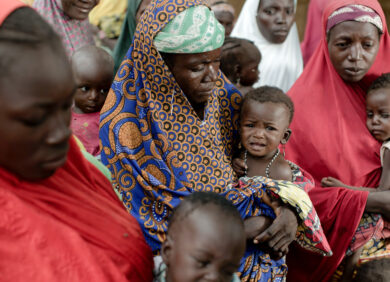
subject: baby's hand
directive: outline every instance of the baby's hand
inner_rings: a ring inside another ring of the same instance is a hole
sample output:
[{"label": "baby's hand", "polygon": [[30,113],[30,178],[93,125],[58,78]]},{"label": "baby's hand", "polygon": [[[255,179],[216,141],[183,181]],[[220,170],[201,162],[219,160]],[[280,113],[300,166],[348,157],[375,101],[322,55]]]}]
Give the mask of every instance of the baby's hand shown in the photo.
[{"label": "baby's hand", "polygon": [[236,173],[238,177],[244,176],[245,175],[245,171],[247,168],[244,160],[240,158],[234,158],[232,161],[232,167],[233,169]]},{"label": "baby's hand", "polygon": [[321,181],[321,185],[324,187],[345,187],[345,184],[343,183],[339,180],[335,178],[331,177],[324,177]]}]

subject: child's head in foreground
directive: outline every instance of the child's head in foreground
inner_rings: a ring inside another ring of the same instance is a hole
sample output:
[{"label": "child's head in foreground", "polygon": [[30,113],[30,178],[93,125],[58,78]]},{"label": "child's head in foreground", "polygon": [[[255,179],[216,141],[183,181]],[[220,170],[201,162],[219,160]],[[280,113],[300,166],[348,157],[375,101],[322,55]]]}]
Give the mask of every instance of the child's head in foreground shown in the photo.
[{"label": "child's head in foreground", "polygon": [[261,59],[261,54],[257,47],[249,40],[231,37],[227,37],[222,47],[221,62],[220,67],[221,71],[225,74],[230,81],[235,84],[239,84],[243,86],[251,86],[257,82],[259,78],[259,74],[258,67],[260,63]]},{"label": "child's head in foreground", "polygon": [[103,49],[93,45],[88,45],[76,50],[72,57],[72,66],[75,79],[77,86],[77,90],[75,94],[75,104],[74,111],[77,113],[91,113],[100,112],[112,83],[113,78],[114,62],[112,57]]},{"label": "child's head in foreground", "polygon": [[357,268],[357,272],[355,277],[352,281],[359,282],[390,282],[390,259],[386,258],[382,259],[373,260],[362,264],[361,265],[361,266]]},{"label": "child's head in foreground", "polygon": [[376,140],[382,142],[386,141],[390,139],[390,72],[382,75],[373,82],[368,91],[366,99],[366,106],[367,118],[366,123],[369,130]]},{"label": "child's head in foreground", "polygon": [[163,260],[167,267],[166,276],[166,280],[170,282],[193,281],[231,281],[234,274],[237,270],[245,250],[246,239],[244,231],[244,225],[239,213],[232,203],[223,197],[216,193],[210,192],[194,192],[183,200],[175,210],[169,223],[166,241],[162,244],[161,253]]},{"label": "child's head in foreground", "polygon": [[289,127],[293,117],[294,111],[294,106],[292,100],[279,88],[267,86],[262,86],[247,93],[242,102],[240,118],[240,129],[241,143],[248,153],[253,156],[262,157],[273,156],[275,152],[280,144],[286,144],[291,134]]}]

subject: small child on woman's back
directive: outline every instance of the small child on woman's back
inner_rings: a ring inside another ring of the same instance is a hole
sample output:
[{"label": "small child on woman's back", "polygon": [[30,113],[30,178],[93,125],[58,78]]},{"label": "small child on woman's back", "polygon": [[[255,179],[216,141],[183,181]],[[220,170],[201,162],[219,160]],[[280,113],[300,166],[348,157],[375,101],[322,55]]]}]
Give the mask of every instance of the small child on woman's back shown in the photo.
[{"label": "small child on woman's back", "polygon": [[[366,98],[366,113],[367,111],[366,124],[368,129],[376,140],[382,142],[382,146],[380,150],[380,154],[382,169],[381,178],[377,190],[390,190],[390,73],[386,73],[375,80],[369,89]],[[363,190],[374,191],[373,188],[357,187],[347,185],[335,178],[331,177],[326,177],[322,179],[322,186],[327,187],[343,187],[358,190]]]},{"label": "small child on woman's back", "polygon": [[231,37],[227,37],[222,48],[220,69],[233,84],[235,84],[239,91],[244,95],[251,90],[253,90],[253,85],[259,80],[259,72],[258,67],[261,60],[261,54],[257,47],[249,40]]},{"label": "small child on woman's back", "polygon": [[99,154],[99,125],[100,111],[104,103],[113,79],[114,62],[111,56],[105,51],[98,47],[90,45],[91,46],[85,46],[77,50],[73,55],[71,60],[75,79],[77,86],[72,113],[71,129],[76,136],[83,144],[88,152],[95,156]]},{"label": "small child on woman's back", "polygon": [[244,225],[239,213],[232,203],[223,197],[216,193],[210,192],[194,192],[183,200],[175,210],[170,220],[167,233],[167,237],[161,248],[161,254],[163,261],[157,268],[155,279],[156,282],[175,281],[184,281],[189,282],[194,281],[239,281],[238,277],[234,274],[240,265],[240,261],[244,253],[246,241],[244,229]]}]

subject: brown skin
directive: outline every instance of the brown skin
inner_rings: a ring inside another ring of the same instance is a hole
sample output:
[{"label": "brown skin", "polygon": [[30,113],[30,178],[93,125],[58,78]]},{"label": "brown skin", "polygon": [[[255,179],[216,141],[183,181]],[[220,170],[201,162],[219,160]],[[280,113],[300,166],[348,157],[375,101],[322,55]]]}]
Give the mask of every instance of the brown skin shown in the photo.
[{"label": "brown skin", "polygon": [[209,98],[214,90],[218,75],[220,63],[221,48],[208,52],[193,54],[170,54],[165,58],[166,62],[176,81],[194,109],[199,118],[203,120],[205,107]]},{"label": "brown skin", "polygon": [[70,18],[78,20],[85,20],[87,19],[90,12],[100,1],[101,0],[61,0],[63,10]]},{"label": "brown skin", "polygon": [[260,63],[261,59],[261,54],[257,47],[253,44],[249,42],[243,42],[242,46],[244,50],[243,54],[241,55],[240,62],[240,66],[237,67],[237,75],[240,79],[240,86],[251,86],[256,83],[259,79],[259,71],[258,67]]},{"label": "brown skin", "polygon": [[[367,117],[366,122],[368,130],[370,131],[374,138],[381,142],[383,142],[390,139],[390,88],[383,88],[379,89],[376,89],[369,92],[366,99],[366,105]],[[390,152],[386,149],[384,154],[382,172],[379,185],[375,190],[379,191],[390,190]],[[354,190],[373,191],[374,188],[349,186],[337,179],[332,177],[324,177],[321,182],[322,186],[327,187],[345,187]]]},{"label": "brown skin", "polygon": [[[70,65],[64,52],[55,51],[47,46],[39,46],[35,48],[23,48],[12,45],[10,51],[4,55],[14,59],[6,77],[0,80],[0,137],[0,165],[21,179],[29,181],[34,181],[44,179],[50,176],[65,163],[68,149],[68,141],[71,135],[69,127],[71,112],[71,108],[75,86]],[[23,69],[23,77],[19,73],[19,69]]]},{"label": "brown skin", "polygon": [[114,62],[112,58],[108,53],[96,46],[85,46],[75,52],[75,53],[72,57],[72,66],[75,79],[77,86],[77,90],[75,96],[75,101],[74,112],[82,114],[83,113],[94,113],[100,111],[104,103],[111,85],[113,77]]},{"label": "brown skin", "polygon": [[372,23],[363,23],[351,21],[347,21],[338,24],[330,30],[328,37],[328,48],[331,61],[336,71],[344,81],[351,83],[358,82],[364,77],[374,62],[379,49],[380,38],[378,29]]},{"label": "brown skin", "polygon": [[233,29],[234,25],[234,15],[229,12],[225,11],[216,11],[218,12],[214,12],[216,19],[220,22],[218,23],[222,24],[225,29],[225,37],[229,36],[231,33]]},{"label": "brown skin", "polygon": [[[248,151],[247,160],[248,168],[248,176],[262,175],[265,176],[265,169],[275,153],[280,143],[286,143],[291,135],[291,131],[288,127],[290,114],[288,108],[282,104],[270,103],[260,103],[256,101],[248,101],[242,106],[241,125],[240,133],[242,146]],[[279,258],[287,253],[289,244],[294,240],[298,224],[296,214],[286,206],[282,206],[279,202],[272,202],[267,198],[263,199],[274,209],[277,216],[273,223],[269,218],[263,217],[253,217],[245,220],[245,230],[248,239],[253,239],[254,244],[265,243],[270,248],[274,258]],[[270,177],[274,179],[292,180],[292,174],[289,164],[279,155],[270,170]]]},{"label": "brown skin", "polygon": [[146,9],[147,7],[151,2],[151,0],[142,0],[142,1],[137,10],[136,15],[136,23],[138,23],[142,15]]},{"label": "brown skin", "polygon": [[162,257],[164,262],[167,266],[167,275],[166,280],[169,282],[178,282],[223,281],[230,282],[234,274],[240,265],[240,261],[245,251],[245,235],[242,229],[242,223],[223,214],[219,207],[210,204],[199,207],[179,222],[174,223],[168,231],[167,240],[163,243],[161,251]]},{"label": "brown skin", "polygon": [[[248,99],[242,106],[242,112],[240,122],[240,128],[241,144],[247,151],[247,163],[248,169],[247,174],[249,177],[256,176],[265,176],[265,169],[275,154],[280,144],[286,144],[292,132],[288,127],[290,114],[289,109],[283,104],[267,102],[268,103],[262,103]],[[292,181],[292,175],[290,167],[283,157],[279,155],[273,164],[270,169],[270,178],[274,179]]]},{"label": "brown skin", "polygon": [[263,36],[267,39],[270,43],[279,44],[283,43],[286,39],[294,22],[295,18],[294,0],[261,0],[259,4],[257,17],[257,21],[258,27]]}]

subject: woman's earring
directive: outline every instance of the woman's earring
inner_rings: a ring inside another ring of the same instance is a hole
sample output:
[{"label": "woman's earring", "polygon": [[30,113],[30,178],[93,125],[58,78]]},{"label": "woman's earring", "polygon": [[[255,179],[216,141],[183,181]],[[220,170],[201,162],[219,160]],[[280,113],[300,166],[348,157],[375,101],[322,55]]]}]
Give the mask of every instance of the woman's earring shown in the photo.
[{"label": "woman's earring", "polygon": [[242,148],[241,140],[238,144],[238,149],[241,150]]}]

